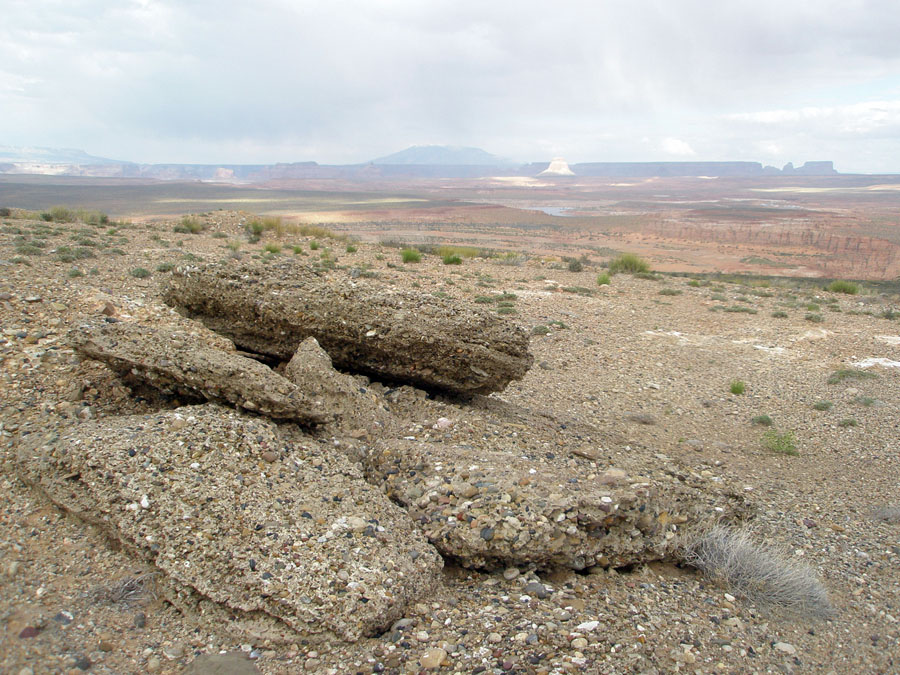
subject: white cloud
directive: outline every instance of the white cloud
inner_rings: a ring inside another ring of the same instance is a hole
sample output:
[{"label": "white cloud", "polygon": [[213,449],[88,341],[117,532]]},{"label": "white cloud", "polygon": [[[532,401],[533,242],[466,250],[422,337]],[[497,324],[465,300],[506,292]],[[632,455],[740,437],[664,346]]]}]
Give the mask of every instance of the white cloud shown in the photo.
[{"label": "white cloud", "polygon": [[661,149],[664,153],[681,157],[689,157],[697,154],[690,144],[683,140],[675,138],[665,138],[661,143]]}]

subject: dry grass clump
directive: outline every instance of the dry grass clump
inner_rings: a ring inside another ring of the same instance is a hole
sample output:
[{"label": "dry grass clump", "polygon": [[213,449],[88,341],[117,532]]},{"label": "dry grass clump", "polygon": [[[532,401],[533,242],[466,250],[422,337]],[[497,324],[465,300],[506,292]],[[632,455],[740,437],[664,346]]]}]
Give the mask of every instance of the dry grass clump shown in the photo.
[{"label": "dry grass clump", "polygon": [[682,552],[684,562],[700,571],[710,578],[722,582],[738,594],[761,606],[778,607],[792,614],[824,619],[833,616],[834,612],[826,590],[810,568],[788,558],[783,551],[770,544],[759,543],[746,531],[716,525],[688,541]]},{"label": "dry grass clump", "polygon": [[96,587],[87,594],[95,602],[130,607],[142,604],[150,600],[155,600],[157,596],[152,586],[153,578],[157,575],[156,571],[139,575],[125,577],[113,582]]}]

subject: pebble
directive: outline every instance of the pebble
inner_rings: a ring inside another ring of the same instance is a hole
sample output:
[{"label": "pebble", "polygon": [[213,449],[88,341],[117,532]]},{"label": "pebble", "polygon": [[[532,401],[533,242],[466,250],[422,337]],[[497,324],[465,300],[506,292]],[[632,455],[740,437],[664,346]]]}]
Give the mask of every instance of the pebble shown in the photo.
[{"label": "pebble", "polygon": [[161,666],[161,662],[157,657],[153,656],[148,659],[146,667],[148,672],[156,672],[160,670]]},{"label": "pebble", "polygon": [[584,622],[575,627],[578,632],[584,631],[592,631],[596,629],[599,625],[599,621],[595,620]]},{"label": "pebble", "polygon": [[184,645],[177,642],[163,648],[163,655],[170,660],[176,660],[181,658],[184,654]]},{"label": "pebble", "polygon": [[144,628],[146,625],[146,616],[144,612],[139,612],[134,615],[133,619],[133,623],[136,628]]},{"label": "pebble", "polygon": [[268,450],[263,452],[261,456],[264,461],[268,463],[272,463],[276,461],[277,457],[277,454],[270,450]]},{"label": "pebble", "polygon": [[780,651],[789,655],[795,655],[797,652],[796,648],[790,643],[782,642],[776,642],[773,646],[775,650]]},{"label": "pebble", "polygon": [[89,670],[93,665],[90,659],[85,656],[80,655],[75,658],[75,662],[71,665],[80,670],[85,671]]},{"label": "pebble", "polygon": [[504,570],[503,575],[504,579],[510,581],[514,579],[519,576],[520,572],[518,568],[514,567],[511,567]]},{"label": "pebble", "polygon": [[533,581],[527,584],[524,588],[524,592],[532,596],[534,596],[540,599],[544,599],[550,595],[550,593],[545,585],[539,582]]},{"label": "pebble", "polygon": [[34,675],[34,671],[30,668],[28,667],[24,667],[19,670],[17,675]]},{"label": "pebble", "polygon": [[573,647],[580,649],[586,648],[588,645],[588,640],[582,637],[574,639],[571,643]]},{"label": "pebble", "polygon": [[498,643],[502,641],[502,636],[497,632],[490,632],[487,637],[488,642],[494,643]]},{"label": "pebble", "polygon": [[444,649],[438,648],[434,648],[426,651],[420,659],[420,664],[422,668],[429,669],[438,669],[447,657],[447,653]]}]

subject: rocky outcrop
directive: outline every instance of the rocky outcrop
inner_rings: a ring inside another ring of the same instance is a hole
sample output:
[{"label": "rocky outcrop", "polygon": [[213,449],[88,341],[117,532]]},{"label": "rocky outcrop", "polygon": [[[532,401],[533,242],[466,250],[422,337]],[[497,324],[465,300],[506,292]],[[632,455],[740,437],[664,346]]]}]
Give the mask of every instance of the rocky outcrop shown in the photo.
[{"label": "rocky outcrop", "polygon": [[365,460],[369,480],[384,487],[393,500],[405,506],[430,542],[445,556],[450,556],[469,568],[489,568],[532,564],[545,568],[558,566],[581,569],[596,565],[617,567],[669,557],[677,530],[743,514],[746,504],[741,496],[707,484],[702,485],[659,465],[641,468],[638,474],[607,466],[585,481],[584,476],[596,470],[587,462],[578,462],[558,456],[529,458],[517,452],[470,446],[400,440],[382,442],[371,448]]},{"label": "rocky outcrop", "polygon": [[82,326],[69,332],[69,341],[79,354],[105,363],[127,380],[144,382],[164,392],[227,403],[278,419],[294,420],[307,424],[318,424],[332,420],[335,416],[319,401],[313,399],[311,390],[304,391],[266,366],[251,359],[210,347],[201,339],[186,332],[119,322]]},{"label": "rocky outcrop", "polygon": [[377,286],[338,272],[317,271],[291,260],[266,266],[214,264],[203,267],[182,267],[175,272],[164,294],[164,301],[235,342],[239,347],[284,360],[290,359],[303,339],[314,336],[338,369],[369,375],[381,380],[413,384],[420,387],[462,394],[487,393],[502,390],[510,381],[522,378],[534,360],[528,349],[528,332],[500,317],[479,308],[447,299]]},{"label": "rocky outcrop", "polygon": [[241,635],[276,641],[355,639],[377,633],[402,616],[407,603],[424,595],[438,582],[442,561],[404,512],[363,480],[361,469],[330,445],[301,434],[294,425],[281,425],[211,404],[148,415],[114,417],[78,425],[60,433],[27,435],[18,449],[20,476],[43,491],[59,506],[96,525],[141,559],[159,568],[169,599],[177,605],[197,606]]}]

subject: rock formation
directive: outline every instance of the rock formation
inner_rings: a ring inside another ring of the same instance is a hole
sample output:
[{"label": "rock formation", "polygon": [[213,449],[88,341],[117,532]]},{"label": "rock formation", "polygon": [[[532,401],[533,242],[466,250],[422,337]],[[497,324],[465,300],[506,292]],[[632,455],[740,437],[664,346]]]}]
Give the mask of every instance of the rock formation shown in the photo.
[{"label": "rock formation", "polygon": [[528,349],[528,334],[523,329],[487,311],[455,301],[378,286],[337,273],[321,272],[291,261],[264,266],[215,264],[202,267],[178,268],[164,294],[164,301],[230,339],[239,347],[288,361],[305,338],[314,337],[339,369],[369,375],[377,379],[403,383],[460,394],[486,393],[502,390],[510,381],[523,377],[534,360]]},{"label": "rock formation", "polygon": [[549,166],[538,174],[538,177],[569,176],[573,176],[575,175],[564,158],[558,157],[552,160]]},{"label": "rock formation", "polygon": [[334,415],[325,408],[322,401],[315,401],[293,383],[254,360],[207,346],[201,339],[182,332],[118,322],[95,325],[84,325],[70,332],[69,341],[80,355],[102,361],[127,380],[144,382],[165,392],[227,403],[279,419],[288,419],[315,425],[333,419]]},{"label": "rock formation", "polygon": [[154,414],[109,418],[76,426],[61,434],[28,436],[17,452],[21,476],[60,506],[103,529],[114,540],[164,573],[162,585],[175,605],[200,605],[204,611],[226,611],[237,616],[237,621],[222,621],[243,635],[276,641],[355,639],[380,632],[403,615],[406,604],[426,594],[438,581],[443,562],[402,510],[364,480],[360,468],[328,443],[318,443],[293,428],[210,404]]}]

